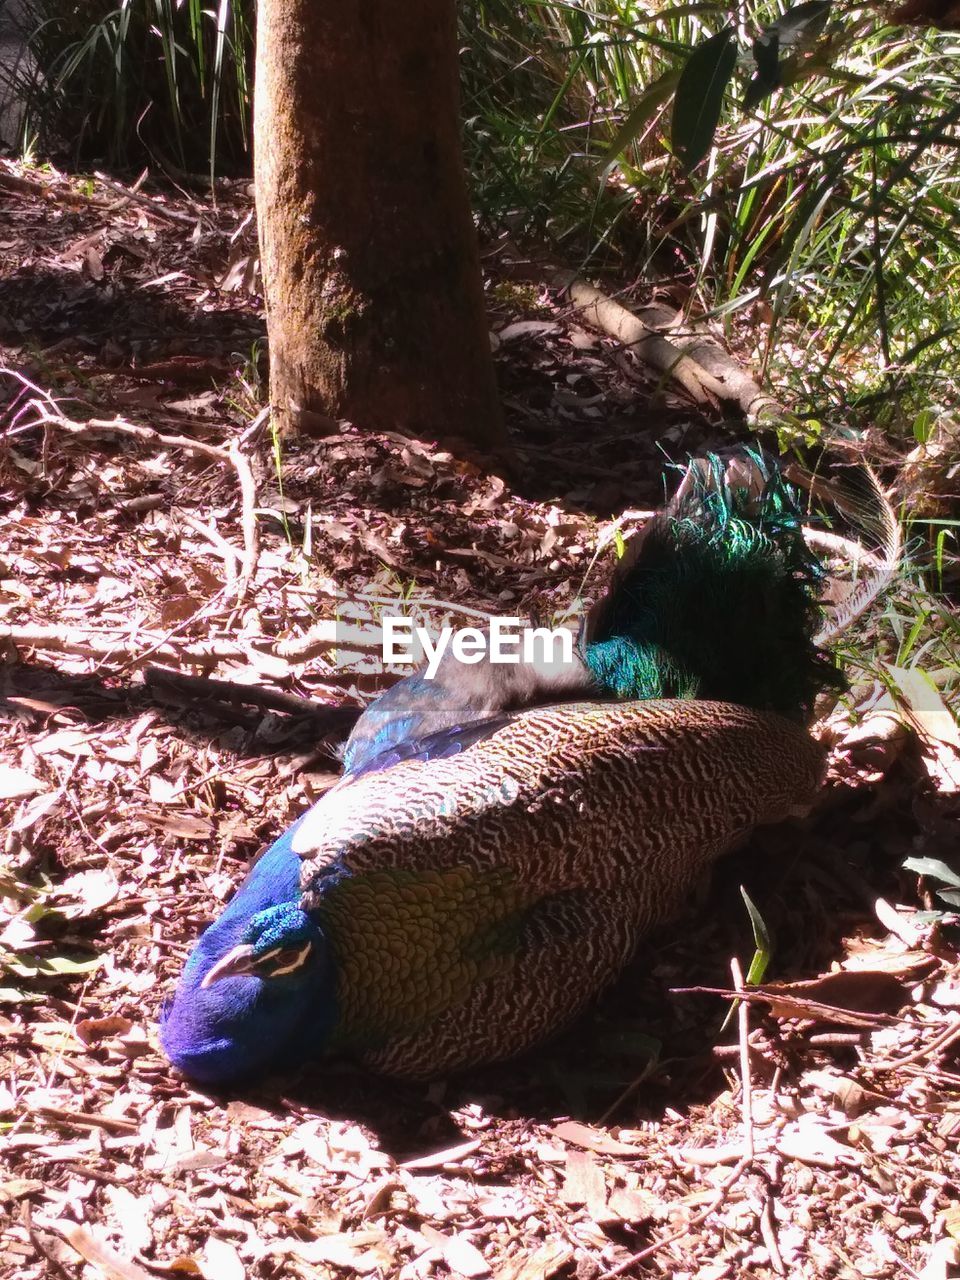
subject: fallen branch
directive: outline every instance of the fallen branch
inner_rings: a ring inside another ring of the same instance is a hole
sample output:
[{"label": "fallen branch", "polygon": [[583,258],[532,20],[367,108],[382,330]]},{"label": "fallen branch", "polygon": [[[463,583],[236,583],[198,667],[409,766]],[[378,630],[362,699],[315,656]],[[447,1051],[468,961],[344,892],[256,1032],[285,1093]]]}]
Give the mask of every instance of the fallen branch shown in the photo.
[{"label": "fallen branch", "polygon": [[[752,1099],[752,1077],[749,1038],[749,1002],[740,998],[737,1006],[738,1022],[738,1040],[741,1081],[741,1106],[745,1153],[752,1163],[755,1157],[754,1121]],[[736,992],[742,996],[744,989],[744,980],[738,959],[734,956],[731,960],[731,971]]]},{"label": "fallen branch", "polygon": [[228,457],[236,472],[240,491],[241,522],[244,542],[244,557],[241,563],[238,588],[240,598],[245,592],[247,585],[255,573],[259,555],[259,534],[256,519],[257,494],[255,482],[250,464],[236,441],[231,441],[227,450]]},{"label": "fallen branch", "polygon": [[211,525],[207,525],[200,519],[186,512],[181,512],[179,518],[191,529],[205,539],[209,546],[223,561],[229,584],[235,582],[239,576],[240,552]]},{"label": "fallen branch", "polygon": [[153,690],[165,686],[196,701],[199,697],[211,702],[230,702],[322,721],[333,732],[347,731],[359,715],[360,709],[355,707],[336,706],[279,690],[242,684],[218,678],[196,676],[155,666],[148,666],[144,673],[145,684]]},{"label": "fallen branch", "polygon": [[112,191],[124,201],[132,202],[147,210],[155,216],[174,224],[192,227],[196,225],[199,215],[189,215],[168,207],[157,199],[132,188],[122,185],[98,170],[94,175],[98,182]]},{"label": "fallen branch", "polygon": [[765,416],[773,416],[779,411],[775,401],[726,353],[702,334],[692,333],[686,338],[666,338],[660,330],[678,327],[679,314],[661,306],[648,306],[638,315],[570,272],[555,272],[550,280],[577,310],[582,320],[621,342],[647,364],[677,381],[699,406],[734,403],[753,425]]},{"label": "fallen branch", "polygon": [[35,624],[0,624],[0,644],[5,641],[26,647],[90,658],[100,662],[112,661],[134,668],[146,662],[149,657],[158,655],[174,663],[209,667],[223,660],[245,661],[246,653],[239,645],[207,641],[200,645],[174,648],[168,644],[169,637],[140,632],[149,642],[145,649],[133,648],[118,633],[115,639],[106,630],[76,635],[65,634],[62,628]]}]

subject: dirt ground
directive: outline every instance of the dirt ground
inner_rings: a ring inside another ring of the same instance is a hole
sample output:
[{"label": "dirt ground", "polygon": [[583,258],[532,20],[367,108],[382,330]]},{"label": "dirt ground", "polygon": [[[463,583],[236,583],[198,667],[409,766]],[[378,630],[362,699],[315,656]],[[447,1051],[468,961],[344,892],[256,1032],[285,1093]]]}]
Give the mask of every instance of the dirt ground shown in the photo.
[{"label": "dirt ground", "polygon": [[[460,445],[353,430],[274,449],[261,412],[264,330],[257,299],[250,195],[238,184],[210,200],[0,165],[0,407],[0,697],[0,797],[4,834],[0,882],[0,1277],[42,1277],[445,1277],[545,1280],[554,1277],[950,1277],[960,1264],[960,930],[955,912],[904,859],[957,859],[960,810],[948,735],[910,736],[859,669],[850,701],[821,730],[832,743],[830,782],[818,810],[802,823],[763,832],[723,863],[679,921],[651,936],[617,987],[569,1034],[516,1062],[423,1086],[373,1079],[344,1064],[305,1067],[234,1096],[199,1092],[170,1069],[157,1047],[155,1020],[194,939],[232,892],[250,859],[336,776],[336,751],[358,710],[385,682],[371,638],[379,610],[408,598],[434,623],[514,610],[542,622],[572,615],[604,587],[615,517],[628,529],[661,499],[663,462],[746,433],[692,406],[561,307],[547,289],[491,284],[490,310],[516,465],[496,476]],[[730,1014],[729,994],[755,948],[743,885],[773,938],[768,983]],[[350,626],[350,643],[331,648],[332,621]]]}]

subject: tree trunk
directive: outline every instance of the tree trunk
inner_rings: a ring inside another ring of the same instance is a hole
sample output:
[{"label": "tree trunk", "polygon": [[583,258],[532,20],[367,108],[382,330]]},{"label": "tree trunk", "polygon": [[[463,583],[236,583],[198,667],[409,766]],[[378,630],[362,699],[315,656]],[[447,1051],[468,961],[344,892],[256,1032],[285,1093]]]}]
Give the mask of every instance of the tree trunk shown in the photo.
[{"label": "tree trunk", "polygon": [[370,429],[402,428],[426,436],[456,435],[484,447],[504,442],[489,342],[475,229],[471,214],[460,148],[455,0],[346,0],[334,5],[308,0],[259,0],[255,106],[256,197],[270,349],[271,401],[281,430],[322,429],[328,419],[345,418]]}]

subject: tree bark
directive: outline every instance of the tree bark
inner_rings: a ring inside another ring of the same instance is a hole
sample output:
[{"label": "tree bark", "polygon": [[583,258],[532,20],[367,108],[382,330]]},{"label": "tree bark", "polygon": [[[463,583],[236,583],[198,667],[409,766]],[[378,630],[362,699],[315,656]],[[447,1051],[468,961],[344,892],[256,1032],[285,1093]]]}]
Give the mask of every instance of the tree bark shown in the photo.
[{"label": "tree bark", "polygon": [[316,430],[344,418],[368,428],[403,429],[425,436],[454,435],[486,448],[504,441],[485,314],[477,239],[471,214],[460,146],[458,65],[455,0],[345,0],[333,6],[309,0],[259,0],[255,106],[256,197],[270,349],[271,400],[280,430]]}]

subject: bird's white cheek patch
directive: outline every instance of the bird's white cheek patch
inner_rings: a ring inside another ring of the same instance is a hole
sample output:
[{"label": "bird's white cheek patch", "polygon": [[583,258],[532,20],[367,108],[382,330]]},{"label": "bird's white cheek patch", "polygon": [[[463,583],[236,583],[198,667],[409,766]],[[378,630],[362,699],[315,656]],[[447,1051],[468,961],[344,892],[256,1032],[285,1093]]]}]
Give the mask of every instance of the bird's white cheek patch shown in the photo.
[{"label": "bird's white cheek patch", "polygon": [[263,958],[271,961],[269,971],[270,977],[278,977],[292,973],[300,969],[307,963],[312,951],[312,944],[308,943],[300,948],[286,948],[277,952],[276,958],[270,953]]}]

